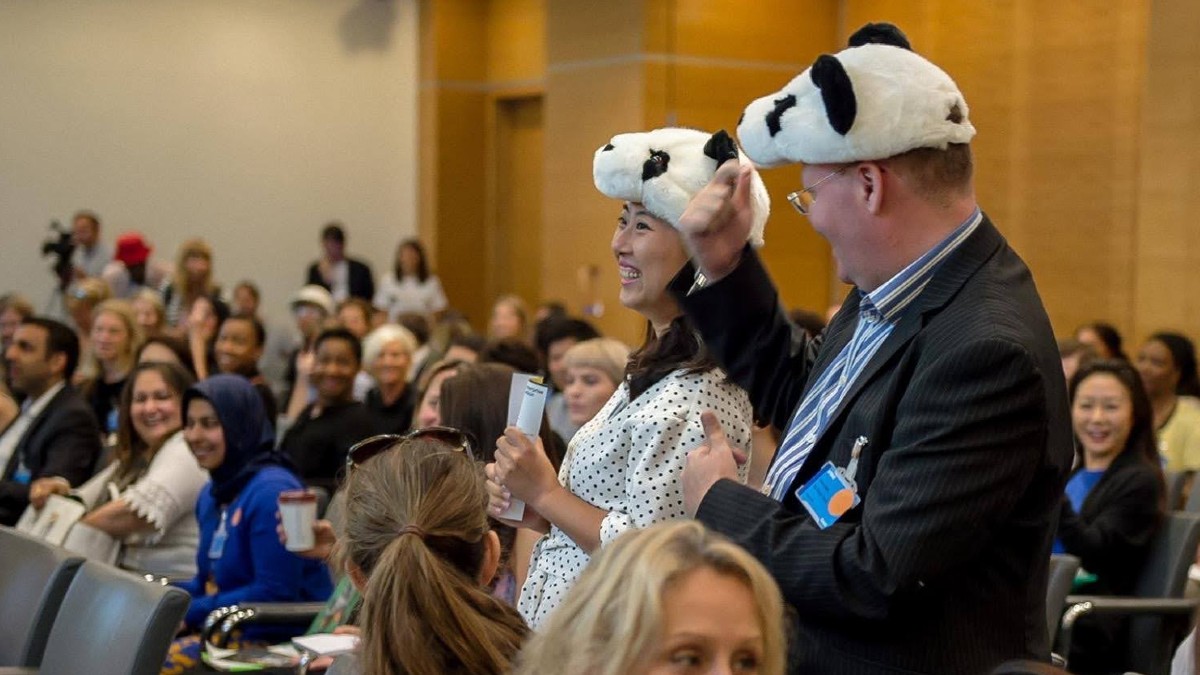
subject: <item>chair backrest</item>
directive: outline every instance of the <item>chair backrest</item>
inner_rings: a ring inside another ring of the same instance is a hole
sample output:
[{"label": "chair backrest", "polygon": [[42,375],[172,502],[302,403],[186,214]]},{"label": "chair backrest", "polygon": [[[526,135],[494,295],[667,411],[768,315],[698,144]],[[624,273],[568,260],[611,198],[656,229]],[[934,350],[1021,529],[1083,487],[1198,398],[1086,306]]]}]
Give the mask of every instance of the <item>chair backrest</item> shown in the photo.
[{"label": "chair backrest", "polygon": [[1194,471],[1186,471],[1176,472],[1164,471],[1164,481],[1167,489],[1166,502],[1168,511],[1178,510],[1184,508],[1183,499],[1183,494],[1186,487],[1190,485],[1194,475]]},{"label": "chair backrest", "polygon": [[1075,556],[1064,554],[1051,555],[1048,577],[1048,583],[1046,599],[1046,615],[1050,641],[1052,646],[1057,635],[1062,614],[1065,608],[1066,600],[1072,589],[1075,576],[1080,566],[1080,560]]},{"label": "chair backrest", "polygon": [[42,668],[44,673],[89,673],[95,675],[154,675],[160,672],[171,641],[189,605],[190,597],[183,590],[148,582],[127,572],[99,563],[88,561],[83,564],[63,599],[61,610],[50,633]]},{"label": "chair backrest", "polygon": [[69,586],[83,562],[83,558],[7,527],[0,526],[0,667],[36,667],[40,665],[50,631]]},{"label": "chair backrest", "polygon": [[[1134,591],[1134,597],[1151,598],[1182,598],[1186,584],[1188,570],[1195,557],[1200,538],[1200,514],[1174,512],[1168,514],[1159,532],[1154,539]],[[1188,622],[1168,622],[1157,616],[1137,616],[1129,621],[1129,669],[1144,673],[1167,672],[1174,648]]]}]

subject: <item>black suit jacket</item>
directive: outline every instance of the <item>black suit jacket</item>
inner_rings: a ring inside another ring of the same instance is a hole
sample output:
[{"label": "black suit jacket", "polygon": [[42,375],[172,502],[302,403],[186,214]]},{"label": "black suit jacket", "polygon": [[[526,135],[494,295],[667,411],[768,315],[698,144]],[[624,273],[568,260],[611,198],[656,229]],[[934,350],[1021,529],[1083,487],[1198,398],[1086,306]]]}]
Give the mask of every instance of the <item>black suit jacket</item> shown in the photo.
[{"label": "black suit jacket", "polygon": [[[360,298],[372,303],[375,293],[375,285],[372,272],[369,266],[365,263],[356,259],[346,258],[348,265],[348,283],[350,296]],[[313,284],[321,286],[332,291],[330,285],[326,283],[320,272],[318,262],[313,262],[308,268],[306,284]]]},{"label": "black suit jacket", "polygon": [[[981,673],[1010,658],[1049,658],[1044,609],[1049,551],[1072,448],[1066,385],[1051,328],[1028,269],[986,217],[973,234],[950,254],[851,387],[781,503],[731,481],[721,481],[702,499],[697,518],[747,548],[770,569],[798,616],[798,631],[789,660],[791,671],[849,674],[906,673]],[[824,334],[810,341],[787,321],[775,290],[757,256],[748,248],[739,267],[725,279],[687,296],[692,279],[680,274],[671,288],[731,377],[749,391],[757,414],[784,430],[805,392],[852,337],[858,317],[859,294],[853,291]],[[856,475],[862,502],[825,531],[817,528],[793,493],[827,461],[846,467],[856,437],[868,438]]]},{"label": "black suit jacket", "polygon": [[14,525],[29,503],[29,485],[12,480],[22,457],[34,480],[44,477],[57,476],[64,478],[73,486],[78,486],[90,477],[102,448],[99,428],[89,404],[68,384],[54,396],[27,428],[9,460],[0,483],[0,524]]}]

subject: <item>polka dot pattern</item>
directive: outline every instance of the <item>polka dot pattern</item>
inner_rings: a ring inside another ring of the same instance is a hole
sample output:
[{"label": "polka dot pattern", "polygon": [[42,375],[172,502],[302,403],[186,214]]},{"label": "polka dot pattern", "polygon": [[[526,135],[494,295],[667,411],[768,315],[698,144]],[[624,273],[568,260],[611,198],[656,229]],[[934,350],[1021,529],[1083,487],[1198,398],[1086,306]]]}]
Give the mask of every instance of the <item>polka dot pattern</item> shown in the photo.
[{"label": "polka dot pattern", "polygon": [[[732,442],[750,452],[752,410],[747,394],[718,370],[695,374],[673,371],[631,403],[627,384],[622,384],[596,416],[576,433],[570,444],[559,475],[560,482],[580,498],[608,513],[601,523],[600,538],[604,546],[628,529],[645,527],[656,522],[685,517],[680,477],[689,451],[705,442],[700,416],[704,410],[713,410]],[[556,526],[536,544],[518,608],[531,627],[537,628],[558,605],[591,558],[571,538]]]}]

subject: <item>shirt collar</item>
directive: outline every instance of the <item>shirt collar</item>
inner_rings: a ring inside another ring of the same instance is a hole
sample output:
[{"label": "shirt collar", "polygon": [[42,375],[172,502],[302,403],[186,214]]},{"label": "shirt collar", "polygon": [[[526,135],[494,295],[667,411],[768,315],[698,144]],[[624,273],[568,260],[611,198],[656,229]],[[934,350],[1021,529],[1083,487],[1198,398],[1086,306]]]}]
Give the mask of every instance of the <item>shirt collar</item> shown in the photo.
[{"label": "shirt collar", "polygon": [[982,212],[977,206],[968,218],[945,238],[886,282],[869,293],[861,293],[860,314],[892,322],[916,298],[931,279],[940,262],[958,248],[975,230],[982,220]]},{"label": "shirt collar", "polygon": [[31,402],[28,398],[25,402],[24,413],[31,418],[40,414],[44,408],[48,405],[50,400],[61,390],[65,387],[65,381],[60,381],[51,387],[39,397]]}]

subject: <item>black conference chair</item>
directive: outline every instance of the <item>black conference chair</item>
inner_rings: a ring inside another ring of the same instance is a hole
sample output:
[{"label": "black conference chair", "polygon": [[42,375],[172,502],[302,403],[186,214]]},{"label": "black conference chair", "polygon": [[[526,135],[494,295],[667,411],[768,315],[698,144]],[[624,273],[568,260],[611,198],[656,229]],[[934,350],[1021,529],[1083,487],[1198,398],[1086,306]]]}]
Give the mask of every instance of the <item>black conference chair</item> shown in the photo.
[{"label": "black conference chair", "polygon": [[1075,576],[1080,566],[1080,560],[1075,556],[1063,554],[1051,555],[1048,578],[1048,585],[1046,599],[1046,615],[1050,643],[1052,647],[1059,630],[1059,625],[1063,612],[1066,608],[1066,600],[1071,591]]},{"label": "black conference chair", "polygon": [[1095,596],[1067,596],[1068,609],[1063,615],[1058,645],[1062,655],[1069,655],[1072,628],[1081,617],[1091,614],[1117,614],[1130,616],[1128,632],[1129,660],[1128,669],[1146,675],[1160,675],[1168,672],[1174,650],[1186,632],[1200,599],[1183,599],[1183,593],[1188,571],[1200,542],[1200,515],[1181,512],[1169,513],[1159,533],[1154,540],[1131,597]]},{"label": "black conference chair", "polygon": [[83,562],[83,558],[7,527],[0,526],[0,667],[39,667],[51,628],[70,584]]},{"label": "black conference chair", "polygon": [[160,672],[171,641],[186,612],[190,599],[187,593],[177,588],[153,584],[122,570],[89,560],[83,564],[68,589],[49,635],[40,668],[0,668],[0,675],[31,675],[38,672],[53,675],[79,674],[100,675],[154,675]]}]

